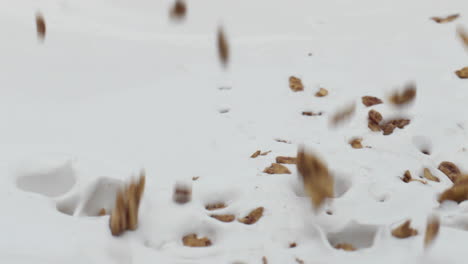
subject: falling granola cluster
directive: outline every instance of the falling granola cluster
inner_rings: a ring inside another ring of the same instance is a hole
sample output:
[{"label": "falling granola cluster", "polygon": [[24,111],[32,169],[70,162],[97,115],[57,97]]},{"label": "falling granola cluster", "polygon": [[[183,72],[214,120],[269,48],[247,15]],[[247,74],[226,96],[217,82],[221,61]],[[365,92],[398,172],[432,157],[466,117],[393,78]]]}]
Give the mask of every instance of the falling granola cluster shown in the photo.
[{"label": "falling granola cluster", "polygon": [[109,224],[112,235],[119,236],[127,230],[136,230],[138,226],[138,218],[139,208],[142,196],[144,191],[145,185],[145,173],[141,172],[138,180],[132,180],[123,188],[125,189],[119,191],[116,198],[115,205],[111,213]]}]

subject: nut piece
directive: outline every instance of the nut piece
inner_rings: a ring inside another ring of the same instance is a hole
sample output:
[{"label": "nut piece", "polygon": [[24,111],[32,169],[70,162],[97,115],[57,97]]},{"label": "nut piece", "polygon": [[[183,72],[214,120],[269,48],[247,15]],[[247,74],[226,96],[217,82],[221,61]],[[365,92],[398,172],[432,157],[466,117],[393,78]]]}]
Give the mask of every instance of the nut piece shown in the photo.
[{"label": "nut piece", "polygon": [[253,154],[249,157],[254,158],[258,157],[261,153],[261,152],[262,151],[258,150],[257,151],[253,153]]},{"label": "nut piece", "polygon": [[357,249],[352,245],[348,243],[340,243],[333,246],[337,249],[341,249],[347,251],[356,251]]},{"label": "nut piece", "polygon": [[439,164],[438,169],[448,176],[449,179],[453,182],[455,182],[461,173],[457,166],[453,163],[448,161],[445,161]]},{"label": "nut piece", "polygon": [[426,227],[426,230],[424,240],[424,247],[427,248],[433,241],[437,236],[439,231],[440,223],[440,222],[439,218],[435,216],[431,216],[428,220]]},{"label": "nut piece", "polygon": [[209,216],[213,218],[214,218],[222,222],[230,222],[234,221],[235,217],[235,216],[231,214],[227,214],[219,215],[213,214]]},{"label": "nut piece", "polygon": [[195,181],[199,179],[201,177],[197,176],[195,176],[191,178],[193,179],[191,180]]},{"label": "nut piece", "polygon": [[362,103],[367,107],[369,107],[375,105],[381,104],[383,103],[382,100],[376,97],[370,96],[363,96],[362,99]]},{"label": "nut piece", "polygon": [[36,28],[38,39],[42,41],[44,40],[46,32],[46,26],[44,18],[42,14],[38,13],[36,15]]},{"label": "nut piece", "polygon": [[317,97],[323,97],[328,95],[328,90],[327,90],[324,88],[320,88],[320,90],[314,95]]},{"label": "nut piece", "polygon": [[248,215],[238,220],[238,221],[247,225],[250,225],[256,223],[263,215],[264,208],[262,207],[258,207],[250,212]]},{"label": "nut piece", "polygon": [[459,78],[463,79],[467,79],[468,77],[468,67],[465,67],[461,69],[456,71],[455,73]]},{"label": "nut piece", "polygon": [[193,247],[207,247],[212,245],[211,241],[207,238],[206,237],[198,238],[196,234],[191,234],[184,236],[182,240],[184,246]]},{"label": "nut piece", "polygon": [[220,27],[218,30],[217,36],[218,54],[221,62],[224,67],[227,67],[228,62],[229,58],[229,46],[224,33],[223,29]]},{"label": "nut piece", "polygon": [[416,86],[415,84],[411,82],[406,85],[402,93],[395,92],[389,99],[392,104],[400,106],[403,105],[407,104],[413,101],[416,96]]},{"label": "nut piece", "polygon": [[412,236],[416,236],[418,233],[418,231],[417,230],[410,227],[411,221],[412,220],[408,220],[404,222],[404,223],[392,230],[392,232],[391,232],[393,236],[402,239],[407,238]]},{"label": "nut piece", "polygon": [[264,256],[262,258],[262,264],[268,264],[267,258]]},{"label": "nut piece", "polygon": [[259,155],[264,156],[265,156],[269,154],[270,152],[271,154],[271,150],[269,151],[263,152]]},{"label": "nut piece", "polygon": [[306,153],[302,146],[298,151],[297,158],[297,165],[296,163],[297,170],[303,182],[305,191],[311,199],[314,208],[318,208],[324,203],[327,198],[332,198],[334,194],[334,179],[330,174],[327,167],[319,158],[314,155],[310,153]]},{"label": "nut piece", "polygon": [[276,163],[285,164],[296,164],[297,162],[297,158],[293,157],[279,156],[277,157],[276,158]]},{"label": "nut piece", "polygon": [[353,147],[351,148],[358,149],[362,149],[363,147],[361,143],[363,139],[361,138],[354,138],[349,141],[349,144]]},{"label": "nut piece", "polygon": [[297,245],[297,243],[295,242],[293,242],[289,244],[289,248],[295,248]]},{"label": "nut piece", "polygon": [[170,14],[171,18],[180,20],[184,18],[185,18],[187,8],[185,2],[181,0],[176,0],[170,12]]},{"label": "nut piece", "polygon": [[270,167],[265,168],[263,172],[269,174],[291,174],[291,173],[288,168],[280,164],[276,163],[272,163]]},{"label": "nut piece", "polygon": [[424,177],[429,180],[437,182],[440,182],[440,179],[432,174],[428,168],[424,168]]},{"label": "nut piece", "polygon": [[205,206],[205,209],[211,211],[225,208],[228,206],[225,203],[221,202],[219,203],[209,204]]},{"label": "nut piece", "polygon": [[174,191],[173,198],[174,201],[179,204],[183,204],[188,203],[191,199],[191,197],[192,191],[190,186],[180,184],[176,184]]},{"label": "nut piece", "polygon": [[451,14],[453,15],[449,15],[445,17],[431,17],[430,19],[438,23],[447,23],[452,21],[458,18],[459,16],[459,14]]},{"label": "nut piece", "polygon": [[304,87],[302,83],[301,79],[298,78],[294,76],[290,76],[289,81],[289,86],[291,90],[295,92],[302,91],[304,90]]}]

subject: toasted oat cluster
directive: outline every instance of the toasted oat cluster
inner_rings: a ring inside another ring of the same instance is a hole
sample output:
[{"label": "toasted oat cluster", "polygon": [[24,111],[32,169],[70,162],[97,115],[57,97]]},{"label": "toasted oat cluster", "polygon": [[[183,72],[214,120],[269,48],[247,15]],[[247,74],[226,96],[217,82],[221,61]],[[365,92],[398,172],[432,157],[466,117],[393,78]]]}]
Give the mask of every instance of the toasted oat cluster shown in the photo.
[{"label": "toasted oat cluster", "polygon": [[416,95],[416,85],[413,83],[408,83],[404,88],[402,92],[401,93],[395,92],[391,95],[390,99],[389,99],[392,104],[399,106],[407,104],[411,102],[415,99]]},{"label": "toasted oat cluster", "polygon": [[258,207],[250,212],[248,215],[238,220],[238,221],[247,225],[251,225],[255,223],[263,216],[264,208],[262,207]]},{"label": "toasted oat cluster", "polygon": [[188,234],[182,238],[183,245],[189,247],[207,247],[212,245],[212,242],[207,238],[206,237],[198,238],[197,234]]},{"label": "toasted oat cluster", "polygon": [[383,102],[382,100],[376,97],[370,96],[363,96],[362,99],[362,103],[367,107],[368,107],[375,105],[382,104]]},{"label": "toasted oat cluster", "polygon": [[300,78],[294,76],[290,76],[289,81],[289,86],[292,91],[296,92],[303,91],[304,89],[304,87],[302,83],[301,79],[298,79]]}]

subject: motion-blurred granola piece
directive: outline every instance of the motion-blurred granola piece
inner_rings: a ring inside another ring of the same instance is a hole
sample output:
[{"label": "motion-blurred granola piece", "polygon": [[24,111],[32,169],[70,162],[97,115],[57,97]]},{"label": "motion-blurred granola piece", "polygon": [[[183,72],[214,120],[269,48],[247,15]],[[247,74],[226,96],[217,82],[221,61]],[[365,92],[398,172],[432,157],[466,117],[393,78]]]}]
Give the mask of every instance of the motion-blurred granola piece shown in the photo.
[{"label": "motion-blurred granola piece", "polygon": [[432,245],[433,241],[437,236],[439,232],[440,225],[440,221],[438,217],[434,216],[430,216],[432,217],[429,217],[427,222],[424,240],[424,247],[427,248],[431,243]]},{"label": "motion-blurred granola piece", "polygon": [[458,18],[459,16],[459,14],[451,14],[453,15],[449,15],[445,17],[431,17],[431,20],[435,21],[437,23],[446,23],[451,22]]},{"label": "motion-blurred granola piece", "polygon": [[331,124],[333,125],[337,125],[349,119],[353,115],[355,111],[356,105],[353,103],[339,110],[332,116],[331,120]]},{"label": "motion-blurred granola piece", "polygon": [[269,174],[291,174],[291,173],[288,168],[280,164],[276,163],[272,163],[269,167],[265,168],[263,172]]},{"label": "motion-blurred granola piece", "polygon": [[304,87],[302,83],[301,79],[298,78],[294,76],[290,76],[289,79],[289,86],[292,91],[296,92],[303,91],[304,89]]},{"label": "motion-blurred granola piece", "polygon": [[418,233],[419,232],[415,229],[411,228],[410,223],[411,225],[411,220],[408,220],[404,222],[404,223],[392,230],[391,234],[395,237],[402,239],[407,238],[412,236],[416,236]]},{"label": "motion-blurred granola piece", "polygon": [[370,96],[363,96],[362,99],[362,103],[367,107],[368,107],[375,105],[382,104],[383,102],[382,100],[376,97]]},{"label": "motion-blurred granola piece", "polygon": [[40,13],[36,13],[36,20],[35,18],[36,24],[36,28],[38,39],[42,41],[45,39],[46,31],[46,27],[45,20],[42,14]]},{"label": "motion-blurred granola piece", "polygon": [[288,140],[282,139],[277,138],[277,139],[274,140],[281,143],[291,144],[292,142]]},{"label": "motion-blurred granola piece", "polygon": [[176,0],[172,8],[171,7],[170,15],[172,19],[183,20],[181,19],[185,18],[187,10],[186,3],[182,0]]},{"label": "motion-blurred granola piece", "polygon": [[407,84],[406,84],[403,90],[404,91],[400,93],[396,91],[391,95],[389,99],[391,103],[395,105],[400,106],[407,104],[411,102],[415,99],[416,95],[416,87],[415,83],[411,82]]},{"label": "motion-blurred granola piece", "polygon": [[453,163],[448,161],[444,161],[439,164],[438,169],[444,173],[451,181],[455,183],[461,172],[457,166]]},{"label": "motion-blurred granola piece", "polygon": [[468,77],[468,67],[465,67],[459,70],[455,71],[455,74],[461,79],[467,79]]},{"label": "motion-blurred granola piece", "polygon": [[295,260],[298,264],[305,264],[305,262],[303,260],[296,257]]},{"label": "motion-blurred granola piece", "polygon": [[318,208],[324,203],[327,198],[332,198],[334,194],[334,179],[330,174],[327,167],[319,158],[314,155],[310,153],[306,153],[303,147],[300,147],[298,151],[297,158],[297,170],[299,174],[302,179],[304,185],[304,189],[307,194],[311,199],[314,208]]},{"label": "motion-blurred granola piece", "polygon": [[221,62],[224,67],[228,67],[227,66],[229,59],[229,46],[227,40],[225,36],[224,30],[220,27],[218,30],[217,36],[218,54]]},{"label": "motion-blurred granola piece", "polygon": [[258,207],[250,212],[248,215],[238,220],[238,221],[247,225],[250,225],[256,223],[263,215],[264,208],[262,207]]},{"label": "motion-blurred granola piece", "polygon": [[458,178],[455,182],[453,186],[443,192],[439,197],[438,201],[441,203],[447,200],[449,200],[454,201],[458,203],[468,200],[468,175],[463,175]]},{"label": "motion-blurred granola piece", "polygon": [[206,237],[198,238],[196,234],[191,234],[184,236],[182,240],[184,246],[193,247],[207,247],[212,245],[212,242],[207,238]]},{"label": "motion-blurred granola piece", "polygon": [[189,185],[177,184],[176,183],[174,190],[173,199],[176,203],[180,204],[184,204],[190,202],[191,200],[192,189],[191,188]]},{"label": "motion-blurred granola piece", "polygon": [[468,32],[464,27],[460,26],[458,26],[457,29],[457,33],[460,38],[464,44],[466,48],[467,47],[468,49]]},{"label": "motion-blurred granola piece", "polygon": [[144,190],[145,182],[145,175],[144,171],[141,171],[138,181],[131,180],[129,184],[125,186],[123,190],[118,191],[115,206],[111,213],[109,223],[112,235],[117,236],[121,234],[127,230],[136,230],[138,223],[138,215],[139,207]]},{"label": "motion-blurred granola piece", "polygon": [[104,209],[106,208],[101,208],[98,214],[99,216],[103,216],[107,214],[106,210]]},{"label": "motion-blurred granola piece", "polygon": [[278,156],[277,158],[276,156],[276,163],[283,164],[296,164],[297,162],[297,158],[295,157]]}]

